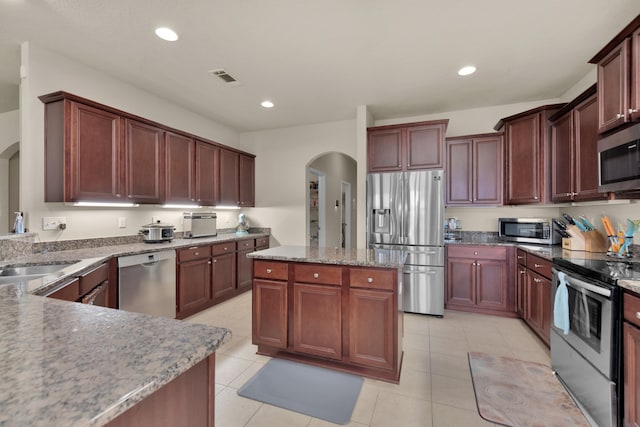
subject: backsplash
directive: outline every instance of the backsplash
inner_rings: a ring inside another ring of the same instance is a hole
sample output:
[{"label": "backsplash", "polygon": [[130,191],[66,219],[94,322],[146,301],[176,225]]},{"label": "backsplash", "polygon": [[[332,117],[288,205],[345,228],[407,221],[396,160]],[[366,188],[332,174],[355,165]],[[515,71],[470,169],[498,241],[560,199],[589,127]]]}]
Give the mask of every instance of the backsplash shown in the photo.
[{"label": "backsplash", "polygon": [[0,236],[0,260],[4,260],[30,254],[33,253],[33,245],[37,236],[37,233],[26,233],[22,234],[9,234]]}]

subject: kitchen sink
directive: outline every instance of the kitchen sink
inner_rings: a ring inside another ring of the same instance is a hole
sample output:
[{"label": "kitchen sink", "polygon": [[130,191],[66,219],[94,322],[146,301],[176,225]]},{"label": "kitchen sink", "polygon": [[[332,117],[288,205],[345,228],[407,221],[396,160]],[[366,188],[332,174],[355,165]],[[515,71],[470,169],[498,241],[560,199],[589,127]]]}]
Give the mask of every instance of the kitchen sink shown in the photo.
[{"label": "kitchen sink", "polygon": [[5,283],[23,280],[29,280],[44,276],[62,270],[66,267],[75,262],[71,262],[52,264],[20,265],[1,268],[0,271],[0,283]]}]

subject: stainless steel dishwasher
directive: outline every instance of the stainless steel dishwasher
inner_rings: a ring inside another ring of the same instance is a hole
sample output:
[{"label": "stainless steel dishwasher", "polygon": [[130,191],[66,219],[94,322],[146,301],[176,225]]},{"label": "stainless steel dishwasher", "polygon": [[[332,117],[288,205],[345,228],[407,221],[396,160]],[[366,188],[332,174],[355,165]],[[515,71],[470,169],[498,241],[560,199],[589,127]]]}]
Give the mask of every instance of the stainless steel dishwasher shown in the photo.
[{"label": "stainless steel dishwasher", "polygon": [[162,251],[118,258],[119,282],[119,308],[123,310],[172,318],[176,318],[176,255],[174,250]]}]

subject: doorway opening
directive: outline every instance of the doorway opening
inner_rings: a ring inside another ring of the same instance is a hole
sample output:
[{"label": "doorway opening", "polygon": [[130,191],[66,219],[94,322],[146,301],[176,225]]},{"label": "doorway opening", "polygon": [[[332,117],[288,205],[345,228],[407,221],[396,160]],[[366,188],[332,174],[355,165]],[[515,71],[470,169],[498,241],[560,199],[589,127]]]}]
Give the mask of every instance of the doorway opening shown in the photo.
[{"label": "doorway opening", "polygon": [[2,206],[2,211],[0,215],[3,219],[0,223],[0,234],[5,234],[12,231],[14,219],[13,213],[19,211],[20,167],[20,159],[19,142],[15,142],[5,149],[0,155],[0,175],[4,179],[0,179],[0,206]]},{"label": "doorway opening", "polygon": [[350,249],[351,247],[351,183],[343,180],[341,180],[341,247],[344,249]]},{"label": "doorway opening", "polygon": [[308,168],[307,177],[308,186],[307,199],[307,231],[308,243],[310,247],[325,247],[325,224],[326,218],[325,214],[326,198],[326,174],[312,168]]}]

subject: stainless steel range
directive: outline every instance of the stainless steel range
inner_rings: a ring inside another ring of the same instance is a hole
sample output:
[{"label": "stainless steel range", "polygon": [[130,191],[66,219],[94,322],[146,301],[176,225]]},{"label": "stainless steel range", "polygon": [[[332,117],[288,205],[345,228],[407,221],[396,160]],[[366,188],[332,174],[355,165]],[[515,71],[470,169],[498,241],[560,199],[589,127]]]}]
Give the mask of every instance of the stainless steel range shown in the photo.
[{"label": "stainless steel range", "polygon": [[552,306],[560,283],[560,273],[564,273],[568,299],[566,306],[569,322],[567,331],[553,324],[551,330],[551,362],[552,368],[568,390],[591,419],[600,427],[614,427],[622,424],[620,399],[621,387],[619,383],[621,362],[621,323],[620,319],[621,293],[615,282],[621,278],[640,278],[640,271],[634,270],[634,265],[622,262],[603,260],[567,259],[555,258],[553,271]]}]

